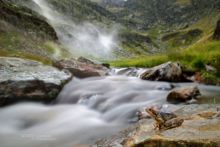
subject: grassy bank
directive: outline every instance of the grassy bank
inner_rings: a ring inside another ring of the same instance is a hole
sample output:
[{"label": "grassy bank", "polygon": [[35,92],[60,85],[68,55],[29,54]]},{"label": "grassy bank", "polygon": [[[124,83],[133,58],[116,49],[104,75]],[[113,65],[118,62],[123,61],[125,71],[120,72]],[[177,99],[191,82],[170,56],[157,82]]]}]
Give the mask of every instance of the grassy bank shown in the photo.
[{"label": "grassy bank", "polygon": [[[166,54],[157,55],[141,56],[129,59],[122,59],[115,61],[109,63],[113,66],[120,67],[152,67],[168,61],[172,61],[179,62],[183,65],[185,69],[190,70],[196,72],[200,72],[204,79],[207,83],[220,83],[220,41],[216,41],[208,40],[206,41],[197,43],[189,47],[184,49],[180,49],[177,51],[170,52]],[[206,69],[206,65],[210,65],[216,69],[216,71],[208,72]]]}]

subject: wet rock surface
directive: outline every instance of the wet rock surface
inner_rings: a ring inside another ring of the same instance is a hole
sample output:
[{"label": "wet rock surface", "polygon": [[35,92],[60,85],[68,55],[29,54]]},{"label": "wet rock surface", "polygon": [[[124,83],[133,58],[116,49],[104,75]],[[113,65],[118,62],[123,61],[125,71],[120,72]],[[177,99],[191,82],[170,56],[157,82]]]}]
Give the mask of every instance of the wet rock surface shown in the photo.
[{"label": "wet rock surface", "polygon": [[180,64],[178,63],[167,62],[167,63],[162,64],[158,66],[148,69],[147,69],[139,75],[140,78],[144,80],[159,81],[177,82],[181,82],[186,80],[183,75],[183,72]]},{"label": "wet rock surface", "polygon": [[180,118],[184,119],[184,123],[180,126],[176,128],[171,129],[162,131],[155,131],[153,126],[154,122],[152,119],[144,119],[140,121],[136,124],[124,131],[117,135],[113,136],[109,138],[98,141],[94,147],[123,147],[146,147],[144,146],[151,147],[165,146],[180,147],[186,147],[190,146],[197,147],[201,146],[206,147],[220,147],[220,124],[219,126],[220,120],[220,113],[218,105],[212,105],[204,104],[202,105],[190,105],[180,106],[175,112]]},{"label": "wet rock surface", "polygon": [[71,74],[63,71],[60,71],[56,68],[44,65],[39,62],[17,58],[0,57],[0,105],[5,105],[13,103],[20,101],[33,101],[48,102],[54,99],[58,95],[65,83],[70,80]]},{"label": "wet rock surface", "polygon": [[186,102],[191,100],[196,99],[201,95],[200,90],[199,91],[198,87],[194,86],[195,87],[185,87],[177,88],[173,90],[169,93],[167,97],[167,101],[171,103],[175,103]]},{"label": "wet rock surface", "polygon": [[108,68],[100,64],[96,64],[93,62],[85,58],[81,57],[76,60],[77,59],[67,59],[56,61],[53,65],[58,68],[60,69],[64,69],[69,71],[76,77],[80,78],[95,77],[100,76],[104,76],[108,74],[109,70]]}]

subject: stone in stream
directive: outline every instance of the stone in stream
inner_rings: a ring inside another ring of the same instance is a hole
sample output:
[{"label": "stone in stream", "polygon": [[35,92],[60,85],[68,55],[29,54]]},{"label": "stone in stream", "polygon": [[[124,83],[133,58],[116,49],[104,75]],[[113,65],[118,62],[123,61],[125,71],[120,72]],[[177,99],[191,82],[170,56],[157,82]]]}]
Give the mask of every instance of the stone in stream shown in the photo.
[{"label": "stone in stream", "polygon": [[171,103],[176,103],[185,102],[189,101],[193,99],[197,99],[197,97],[201,95],[200,91],[197,86],[193,87],[185,87],[177,88],[173,90],[169,93],[167,97],[167,101]]},{"label": "stone in stream", "polygon": [[71,72],[75,77],[82,78],[93,77],[100,76],[104,76],[108,74],[109,70],[108,68],[100,64],[96,64],[93,62],[85,58],[81,57],[76,60],[77,59],[67,59],[56,61],[53,65],[58,68],[61,69],[65,69]]},{"label": "stone in stream", "polygon": [[39,62],[25,59],[4,57],[0,57],[0,105],[5,105],[10,104],[21,101],[33,101],[48,102],[54,99],[58,95],[65,83],[69,81],[71,77],[71,74],[67,72],[61,71],[53,67],[44,65]]},{"label": "stone in stream", "polygon": [[148,69],[147,69],[139,75],[140,78],[144,80],[159,81],[177,82],[187,81],[186,80],[185,78],[184,78],[182,69],[180,64],[178,63],[168,62],[161,65]]}]

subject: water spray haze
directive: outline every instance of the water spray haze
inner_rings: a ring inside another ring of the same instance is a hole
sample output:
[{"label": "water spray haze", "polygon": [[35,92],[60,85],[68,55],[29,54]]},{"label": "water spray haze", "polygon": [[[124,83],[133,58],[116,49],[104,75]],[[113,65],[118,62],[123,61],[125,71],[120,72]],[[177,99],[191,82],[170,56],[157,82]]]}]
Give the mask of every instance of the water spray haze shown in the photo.
[{"label": "water spray haze", "polygon": [[70,51],[73,55],[78,56],[82,56],[99,58],[110,59],[114,58],[113,52],[118,49],[117,34],[117,28],[119,27],[109,28],[111,29],[102,28],[89,22],[85,22],[78,24],[77,24],[72,20],[68,17],[63,15],[55,10],[52,5],[51,5],[45,0],[32,0],[33,3],[29,4],[25,3],[25,5],[36,12],[45,17],[49,24],[53,27],[56,32],[58,37],[61,44]]}]

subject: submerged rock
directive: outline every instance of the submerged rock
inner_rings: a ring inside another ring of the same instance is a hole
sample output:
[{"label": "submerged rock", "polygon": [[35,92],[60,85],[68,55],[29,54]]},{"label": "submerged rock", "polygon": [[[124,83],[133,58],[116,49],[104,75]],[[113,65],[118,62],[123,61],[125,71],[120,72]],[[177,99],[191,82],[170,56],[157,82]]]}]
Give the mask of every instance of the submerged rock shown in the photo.
[{"label": "submerged rock", "polygon": [[82,57],[81,57],[76,60],[74,59],[68,59],[57,61],[54,64],[54,66],[60,69],[65,69],[71,72],[75,77],[82,78],[93,77],[100,76],[104,76],[108,74],[108,68],[104,66],[99,64],[95,64],[95,63],[89,60]]},{"label": "submerged rock", "polygon": [[168,62],[161,65],[154,67],[150,69],[146,69],[144,72],[139,75],[140,78],[144,80],[160,81],[177,82],[184,81],[182,69],[180,64],[178,63]]},{"label": "submerged rock", "polygon": [[59,70],[53,67],[44,65],[39,62],[24,59],[16,58],[0,57],[0,105],[5,105],[13,103],[20,101],[35,101],[48,102],[54,99],[58,95],[64,84],[70,80],[71,74],[63,71],[59,71]]},{"label": "submerged rock", "polygon": [[167,101],[171,103],[174,103],[185,102],[189,101],[193,99],[197,99],[197,97],[201,95],[200,90],[199,91],[198,87],[194,86],[196,87],[183,87],[175,89],[170,92],[167,97]]}]

